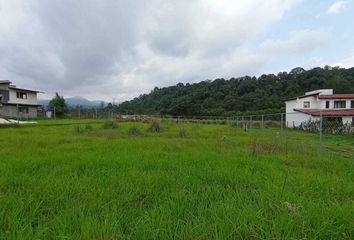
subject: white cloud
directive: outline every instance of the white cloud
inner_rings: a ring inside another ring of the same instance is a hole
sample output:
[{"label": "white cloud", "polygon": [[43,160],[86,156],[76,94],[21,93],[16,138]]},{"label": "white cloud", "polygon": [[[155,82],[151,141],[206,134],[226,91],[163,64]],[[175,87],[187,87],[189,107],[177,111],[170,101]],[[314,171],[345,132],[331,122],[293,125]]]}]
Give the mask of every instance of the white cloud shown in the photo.
[{"label": "white cloud", "polygon": [[282,53],[291,54],[301,54],[305,52],[310,51],[317,47],[317,46],[321,46],[324,41],[328,38],[326,32],[320,30],[316,30],[304,29],[306,30],[301,30],[290,33],[290,37],[285,40],[267,40],[262,43],[260,47],[261,51],[272,55],[275,54],[284,54]]},{"label": "white cloud", "polygon": [[274,61],[290,54],[294,55],[309,52],[322,43],[324,35],[321,31],[305,30],[292,33],[287,40],[268,39],[261,44],[256,44],[260,35],[266,31],[275,23],[281,20],[286,12],[299,2],[298,0],[245,0],[241,1],[225,0],[182,0],[178,1],[156,0],[108,0],[104,1],[86,0],[73,1],[69,0],[52,1],[0,0],[0,12],[2,19],[0,26],[0,78],[13,80],[17,85],[39,89],[51,94],[56,91],[66,95],[81,95],[92,98],[110,100],[114,97],[120,100],[128,99],[150,90],[155,86],[166,86],[180,82],[192,82],[219,77],[228,77],[262,73],[263,67]]},{"label": "white cloud", "polygon": [[334,64],[331,65],[333,66],[338,66],[344,68],[350,68],[354,67],[354,56],[352,56],[338,61]]},{"label": "white cloud", "polygon": [[343,10],[346,4],[346,1],[337,1],[335,2],[327,9],[327,13],[330,14],[337,14]]}]

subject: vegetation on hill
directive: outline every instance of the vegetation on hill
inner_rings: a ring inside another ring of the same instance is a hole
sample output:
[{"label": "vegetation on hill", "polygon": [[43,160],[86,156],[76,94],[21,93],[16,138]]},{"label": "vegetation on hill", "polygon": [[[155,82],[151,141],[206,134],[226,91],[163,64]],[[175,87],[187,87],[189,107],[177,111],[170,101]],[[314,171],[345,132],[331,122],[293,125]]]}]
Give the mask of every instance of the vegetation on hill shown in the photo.
[{"label": "vegetation on hill", "polygon": [[323,88],[332,88],[338,93],[354,92],[354,68],[346,69],[327,66],[323,68],[316,68],[309,70],[305,70],[302,68],[296,68],[288,72],[281,72],[276,75],[272,74],[264,74],[257,78],[248,76],[226,80],[221,78],[213,81],[208,80],[192,84],[188,84],[179,83],[174,86],[162,88],[156,87],[151,93],[141,95],[133,100],[124,102],[118,106],[119,111],[124,113],[145,114],[159,114],[197,116],[219,116],[223,115],[228,116],[238,114],[252,114],[284,111],[284,100],[290,97],[304,94],[304,92]]}]

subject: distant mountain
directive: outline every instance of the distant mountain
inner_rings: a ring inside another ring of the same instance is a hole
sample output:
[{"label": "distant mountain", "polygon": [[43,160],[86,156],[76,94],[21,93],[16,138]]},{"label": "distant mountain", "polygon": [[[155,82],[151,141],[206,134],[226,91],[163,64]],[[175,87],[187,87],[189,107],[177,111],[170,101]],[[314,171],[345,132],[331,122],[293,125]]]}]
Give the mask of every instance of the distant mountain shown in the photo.
[{"label": "distant mountain", "polygon": [[[76,97],[66,98],[65,99],[66,102],[70,107],[74,107],[79,105],[85,108],[99,107],[100,106],[102,101],[99,100],[91,101],[85,98],[78,96],[74,96]],[[39,104],[46,106],[48,105],[50,100],[46,99],[39,99],[38,101],[38,105]],[[107,104],[105,101],[104,103],[105,107]]]}]

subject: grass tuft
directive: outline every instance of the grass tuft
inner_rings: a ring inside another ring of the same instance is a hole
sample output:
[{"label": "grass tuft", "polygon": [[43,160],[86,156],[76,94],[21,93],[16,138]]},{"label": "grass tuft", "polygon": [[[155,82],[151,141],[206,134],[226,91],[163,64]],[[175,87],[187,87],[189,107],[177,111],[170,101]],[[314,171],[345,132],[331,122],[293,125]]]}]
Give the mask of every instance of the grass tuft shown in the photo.
[{"label": "grass tuft", "polygon": [[150,122],[149,126],[148,131],[153,132],[162,132],[162,127],[161,120],[159,119],[153,118],[155,119],[151,119]]},{"label": "grass tuft", "polygon": [[106,121],[102,126],[103,129],[115,129],[119,127],[120,126],[116,123],[118,122],[112,121]]},{"label": "grass tuft", "polygon": [[179,126],[178,129],[177,137],[182,138],[188,138],[190,135],[184,126]]},{"label": "grass tuft", "polygon": [[142,134],[142,133],[141,129],[134,125],[134,126],[129,127],[127,131],[127,134],[131,136],[141,136]]},{"label": "grass tuft", "polygon": [[81,125],[76,125],[75,128],[75,132],[79,134],[80,134],[84,133],[93,129],[91,125],[83,124],[79,124]]}]

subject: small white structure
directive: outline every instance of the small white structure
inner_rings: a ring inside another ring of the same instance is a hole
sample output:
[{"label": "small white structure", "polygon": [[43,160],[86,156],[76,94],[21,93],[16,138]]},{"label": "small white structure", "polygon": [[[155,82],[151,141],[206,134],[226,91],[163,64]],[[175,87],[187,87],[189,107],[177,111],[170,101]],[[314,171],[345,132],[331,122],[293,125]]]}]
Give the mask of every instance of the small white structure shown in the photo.
[{"label": "small white structure", "polygon": [[302,96],[298,96],[285,101],[286,105],[286,123],[287,127],[292,128],[301,126],[304,122],[320,120],[321,114],[323,118],[327,118],[336,119],[336,121],[341,121],[345,124],[354,124],[354,93],[344,94],[334,94],[332,89],[321,89],[316,91],[307,92]]}]

